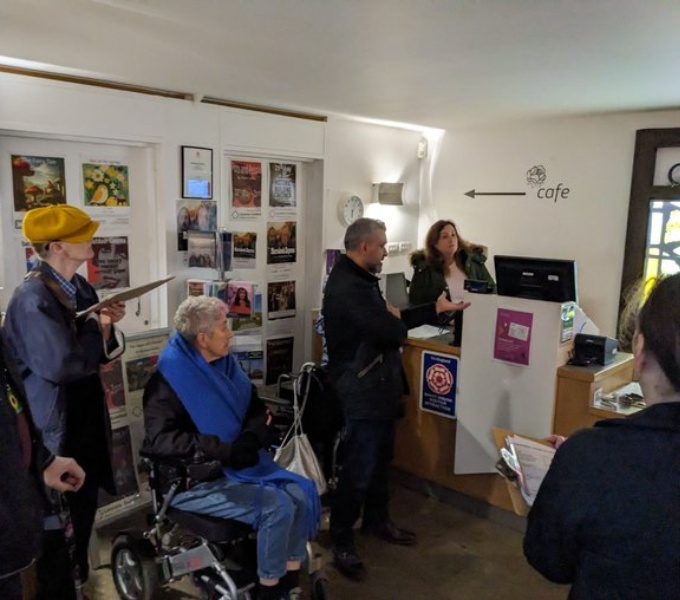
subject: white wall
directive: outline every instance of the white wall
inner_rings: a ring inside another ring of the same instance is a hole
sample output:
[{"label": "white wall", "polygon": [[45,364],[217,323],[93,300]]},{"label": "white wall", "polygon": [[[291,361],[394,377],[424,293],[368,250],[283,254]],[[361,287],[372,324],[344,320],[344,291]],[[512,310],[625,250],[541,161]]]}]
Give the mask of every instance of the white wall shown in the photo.
[{"label": "white wall", "polygon": [[[415,154],[421,133],[345,120],[332,120],[326,123],[265,114],[138,94],[0,73],[0,135],[24,135],[85,143],[114,143],[149,148],[153,163],[149,169],[148,193],[157,219],[144,224],[148,232],[145,258],[149,264],[149,277],[174,272],[178,279],[168,285],[168,303],[162,307],[161,325],[172,315],[185,292],[184,280],[189,277],[214,278],[214,270],[187,269],[184,254],[176,251],[176,209],[180,194],[180,145],[195,145],[213,149],[214,197],[218,202],[218,224],[233,230],[240,229],[229,218],[225,210],[227,195],[224,155],[300,160],[305,168],[299,182],[307,206],[298,217],[303,221],[299,252],[308,262],[297,298],[299,317],[294,321],[299,334],[306,329],[308,310],[319,305],[324,247],[341,247],[344,230],[336,216],[337,195],[352,192],[369,202],[372,182],[404,181],[404,207],[369,206],[367,215],[386,220],[389,240],[415,242],[417,228],[419,164]],[[303,348],[296,344],[296,363],[309,358],[311,334],[306,333]],[[406,256],[388,258],[386,271],[405,270]]]},{"label": "white wall", "polygon": [[[366,207],[365,216],[382,220],[386,223],[388,242],[407,241],[416,244],[419,210],[419,190],[420,163],[417,157],[417,145],[422,136],[420,132],[381,126],[340,119],[329,119],[326,138],[324,240],[327,248],[343,248],[345,226],[341,224],[337,216],[337,203],[346,194],[354,194],[362,198]],[[404,182],[403,206],[388,206],[370,202],[372,195],[372,182]],[[411,272],[406,254],[395,254],[385,259],[384,272],[405,271],[408,278]]]},{"label": "white wall", "polygon": [[[444,137],[433,183],[433,191],[438,217],[454,219],[464,238],[489,246],[490,255],[503,254],[556,258],[575,258],[578,262],[581,306],[607,335],[615,335],[636,129],[680,127],[680,111],[639,113],[553,120],[508,126],[449,131]],[[527,184],[526,173],[533,165],[543,165],[548,173],[544,187],[555,187],[559,182],[570,189],[568,197],[557,201],[537,198],[537,189]],[[471,189],[483,192],[526,192],[527,196],[478,196],[473,199],[463,195]],[[493,267],[491,255],[488,264]]]}]

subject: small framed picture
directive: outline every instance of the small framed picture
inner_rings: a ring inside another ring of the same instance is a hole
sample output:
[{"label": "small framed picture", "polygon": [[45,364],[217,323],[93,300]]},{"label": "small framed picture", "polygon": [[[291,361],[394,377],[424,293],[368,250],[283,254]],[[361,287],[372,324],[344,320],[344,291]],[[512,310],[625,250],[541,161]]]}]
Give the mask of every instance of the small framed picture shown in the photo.
[{"label": "small framed picture", "polygon": [[181,146],[182,170],[182,197],[194,199],[213,199],[213,149],[188,146]]}]

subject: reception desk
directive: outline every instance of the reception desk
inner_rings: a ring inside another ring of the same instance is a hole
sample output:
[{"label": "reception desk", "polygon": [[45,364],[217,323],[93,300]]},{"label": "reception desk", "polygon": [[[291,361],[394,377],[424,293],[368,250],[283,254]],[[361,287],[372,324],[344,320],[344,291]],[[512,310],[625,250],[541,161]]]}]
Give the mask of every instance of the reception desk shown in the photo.
[{"label": "reception desk", "polygon": [[[405,417],[398,422],[393,465],[404,472],[509,511],[513,510],[505,480],[495,473],[487,473],[455,475],[454,471],[457,421],[419,409],[419,396],[422,352],[429,351],[459,356],[462,350],[447,345],[444,341],[409,339],[403,350],[403,362],[411,393],[406,404]],[[620,415],[615,412],[592,408],[591,403],[594,391],[601,387],[605,393],[617,388],[632,380],[633,373],[632,355],[619,354],[614,364],[606,367],[558,367],[555,374],[557,382],[555,398],[549,400],[554,406],[553,431],[566,436],[577,429],[590,426],[597,420]],[[489,422],[489,437],[496,423]]]}]

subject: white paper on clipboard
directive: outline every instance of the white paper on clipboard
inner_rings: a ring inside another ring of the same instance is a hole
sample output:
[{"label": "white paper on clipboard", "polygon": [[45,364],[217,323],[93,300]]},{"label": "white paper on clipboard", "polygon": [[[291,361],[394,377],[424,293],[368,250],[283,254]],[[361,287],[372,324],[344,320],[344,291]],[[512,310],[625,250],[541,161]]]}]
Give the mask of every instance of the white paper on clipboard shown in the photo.
[{"label": "white paper on clipboard", "polygon": [[169,275],[167,277],[132,288],[127,289],[109,296],[75,315],[79,317],[102,309],[118,302],[122,302],[136,298],[162,285],[175,278],[175,275]]}]

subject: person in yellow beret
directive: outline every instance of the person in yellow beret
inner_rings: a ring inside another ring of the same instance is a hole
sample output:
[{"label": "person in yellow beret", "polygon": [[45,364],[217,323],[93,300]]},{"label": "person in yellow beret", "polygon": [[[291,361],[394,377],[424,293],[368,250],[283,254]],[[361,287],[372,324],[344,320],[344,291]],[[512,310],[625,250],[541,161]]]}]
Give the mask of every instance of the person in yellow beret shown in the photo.
[{"label": "person in yellow beret", "polygon": [[[48,450],[56,455],[73,457],[88,474],[85,483],[77,492],[65,494],[73,525],[76,562],[81,580],[86,582],[88,574],[87,549],[96,511],[99,487],[114,495],[115,488],[110,457],[111,428],[99,371],[100,365],[120,355],[124,349],[124,337],[115,325],[125,314],[124,304],[118,303],[85,316],[76,315],[99,301],[96,291],[76,270],[93,256],[92,239],[99,226],[87,213],[74,206],[63,204],[31,209],[25,215],[22,225],[23,234],[32,245],[40,260],[14,292],[7,309],[5,331],[25,387],[31,412]],[[45,519],[42,554],[37,564],[38,600],[69,600],[76,597],[68,546],[59,519],[52,516]]]}]

